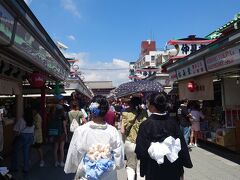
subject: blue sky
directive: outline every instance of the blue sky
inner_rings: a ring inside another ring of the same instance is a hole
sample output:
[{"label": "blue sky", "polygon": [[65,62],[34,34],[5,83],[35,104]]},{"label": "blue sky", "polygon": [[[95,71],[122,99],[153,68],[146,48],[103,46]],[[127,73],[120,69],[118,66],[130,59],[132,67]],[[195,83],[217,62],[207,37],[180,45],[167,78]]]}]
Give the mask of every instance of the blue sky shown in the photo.
[{"label": "blue sky", "polygon": [[239,0],[173,0],[169,1],[155,0],[25,0],[35,15],[54,41],[59,41],[69,47],[64,53],[67,57],[75,57],[80,60],[79,63],[80,68],[126,68],[126,70],[104,71],[95,71],[83,70],[85,80],[112,80],[114,85],[116,86],[124,82],[128,81],[128,62],[137,60],[140,52],[140,44],[142,40],[152,39],[156,41],[157,49],[162,49],[168,40],[173,39],[184,38],[191,34],[195,34],[199,37],[203,37],[226,23],[234,18],[234,15],[240,11],[240,4]]}]

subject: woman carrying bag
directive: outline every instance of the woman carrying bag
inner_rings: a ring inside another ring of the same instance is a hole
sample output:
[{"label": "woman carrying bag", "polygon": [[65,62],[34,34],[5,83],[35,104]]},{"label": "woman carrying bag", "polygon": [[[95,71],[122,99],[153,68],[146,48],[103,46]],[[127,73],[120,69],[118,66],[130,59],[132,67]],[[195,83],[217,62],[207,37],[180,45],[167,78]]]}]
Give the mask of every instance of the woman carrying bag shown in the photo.
[{"label": "woman carrying bag", "polygon": [[142,122],[147,119],[147,111],[141,108],[140,106],[142,103],[141,98],[137,97],[133,97],[129,102],[129,108],[125,110],[127,111],[122,113],[122,126],[121,131],[123,135],[125,138],[125,153],[127,160],[126,164],[126,168],[128,180],[134,180],[136,175],[137,163],[137,158],[135,152],[134,152],[136,144],[136,139],[139,127]]},{"label": "woman carrying bag", "polygon": [[71,105],[71,111],[68,112],[69,124],[70,132],[72,132],[73,133],[77,127],[83,124],[83,120],[84,116],[82,112],[82,111],[79,110],[78,106],[76,101],[73,101]]}]

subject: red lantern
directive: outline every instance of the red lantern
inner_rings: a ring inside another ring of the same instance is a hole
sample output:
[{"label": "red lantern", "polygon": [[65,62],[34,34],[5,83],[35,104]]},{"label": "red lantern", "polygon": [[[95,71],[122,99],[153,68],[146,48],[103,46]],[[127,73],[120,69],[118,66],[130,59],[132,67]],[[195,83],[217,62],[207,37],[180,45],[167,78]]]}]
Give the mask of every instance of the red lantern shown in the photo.
[{"label": "red lantern", "polygon": [[196,85],[194,81],[190,81],[189,83],[188,81],[187,87],[190,92],[194,92],[196,89]]},{"label": "red lantern", "polygon": [[29,79],[29,83],[30,83],[32,87],[36,88],[40,88],[44,86],[45,82],[45,76],[41,73],[37,72],[33,72],[30,76]]}]

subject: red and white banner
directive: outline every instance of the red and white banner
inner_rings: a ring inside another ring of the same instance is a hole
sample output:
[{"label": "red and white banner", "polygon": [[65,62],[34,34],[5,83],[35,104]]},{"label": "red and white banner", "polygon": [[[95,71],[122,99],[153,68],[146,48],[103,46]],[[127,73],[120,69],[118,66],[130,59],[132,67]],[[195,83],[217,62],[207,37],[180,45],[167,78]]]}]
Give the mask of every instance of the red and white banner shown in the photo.
[{"label": "red and white banner", "polygon": [[161,72],[162,69],[160,68],[156,69],[136,69],[136,72]]},{"label": "red and white banner", "polygon": [[232,48],[230,48],[226,50],[209,57],[206,58],[206,63],[208,72],[209,71],[213,71],[234,65],[239,64],[240,64],[240,45],[237,46]]}]

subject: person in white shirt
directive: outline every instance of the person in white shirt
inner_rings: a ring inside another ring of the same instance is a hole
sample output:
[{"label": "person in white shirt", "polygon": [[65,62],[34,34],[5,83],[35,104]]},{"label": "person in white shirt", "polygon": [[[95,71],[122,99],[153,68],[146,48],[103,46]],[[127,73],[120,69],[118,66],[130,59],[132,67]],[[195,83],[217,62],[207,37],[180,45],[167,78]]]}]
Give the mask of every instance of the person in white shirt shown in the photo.
[{"label": "person in white shirt", "polygon": [[31,109],[25,109],[23,117],[18,120],[17,121],[14,127],[15,137],[13,144],[13,151],[11,165],[11,170],[13,171],[17,171],[19,167],[19,153],[22,148],[23,154],[23,171],[24,173],[28,173],[30,167],[29,166],[29,157],[30,148],[33,143],[34,138],[34,134],[33,115]]}]

